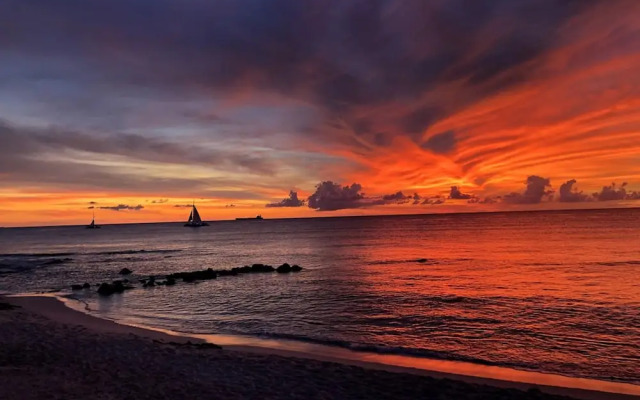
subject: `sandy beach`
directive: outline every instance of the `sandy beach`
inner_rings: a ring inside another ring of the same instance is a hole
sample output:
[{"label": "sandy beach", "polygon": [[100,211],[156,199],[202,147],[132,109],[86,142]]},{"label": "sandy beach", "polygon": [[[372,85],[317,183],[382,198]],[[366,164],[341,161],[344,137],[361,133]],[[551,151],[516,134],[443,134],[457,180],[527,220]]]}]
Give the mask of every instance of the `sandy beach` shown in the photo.
[{"label": "sandy beach", "polygon": [[324,399],[350,398],[403,399],[423,398],[432,399],[630,399],[636,397],[558,388],[509,388],[513,382],[471,381],[467,378],[453,379],[395,368],[365,367],[258,352],[231,350],[206,343],[197,339],[173,336],[159,332],[121,325],[114,322],[96,318],[68,308],[55,297],[13,297],[0,300],[0,354],[0,398],[8,400],[19,399],[126,399],[130,398],[169,399],[179,398],[202,399],[244,399],[248,398],[283,399],[303,398]]}]

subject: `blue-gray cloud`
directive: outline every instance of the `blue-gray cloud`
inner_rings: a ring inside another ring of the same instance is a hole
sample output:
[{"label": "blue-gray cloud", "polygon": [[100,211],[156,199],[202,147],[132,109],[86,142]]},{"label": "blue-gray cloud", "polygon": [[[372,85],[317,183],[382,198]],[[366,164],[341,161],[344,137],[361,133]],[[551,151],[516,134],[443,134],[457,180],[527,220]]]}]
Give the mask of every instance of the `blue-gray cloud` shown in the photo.
[{"label": "blue-gray cloud", "polygon": [[136,206],[130,206],[126,204],[119,204],[115,206],[102,206],[98,207],[99,209],[115,211],[139,211],[145,208],[140,203]]}]

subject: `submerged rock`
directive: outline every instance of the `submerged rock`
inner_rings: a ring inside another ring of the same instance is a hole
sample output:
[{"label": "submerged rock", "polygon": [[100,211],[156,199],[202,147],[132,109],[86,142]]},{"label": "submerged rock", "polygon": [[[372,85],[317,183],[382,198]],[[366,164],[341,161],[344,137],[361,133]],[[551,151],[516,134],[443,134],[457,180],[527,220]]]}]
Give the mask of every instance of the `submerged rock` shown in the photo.
[{"label": "submerged rock", "polygon": [[294,272],[300,272],[302,269],[303,268],[296,264],[295,264],[291,267],[291,271]]},{"label": "submerged rock", "polygon": [[83,285],[77,284],[72,284],[71,287],[72,290],[81,290],[83,289]]},{"label": "submerged rock", "polygon": [[124,275],[128,275],[132,273],[133,272],[129,269],[125,267],[120,270],[119,274]]},{"label": "submerged rock", "polygon": [[85,289],[89,289],[91,286],[90,284],[85,282],[82,286],[84,290]]}]

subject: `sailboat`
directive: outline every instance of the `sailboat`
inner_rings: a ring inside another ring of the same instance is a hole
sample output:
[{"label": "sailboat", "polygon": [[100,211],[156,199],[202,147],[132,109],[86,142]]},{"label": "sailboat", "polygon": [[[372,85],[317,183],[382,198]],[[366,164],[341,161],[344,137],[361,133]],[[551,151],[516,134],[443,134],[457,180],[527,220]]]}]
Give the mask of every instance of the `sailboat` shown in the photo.
[{"label": "sailboat", "polygon": [[92,220],[90,224],[86,226],[86,229],[98,229],[102,228],[100,226],[95,224],[95,214],[93,214]]},{"label": "sailboat", "polygon": [[192,209],[188,219],[187,223],[184,224],[185,227],[195,227],[208,226],[209,224],[205,222],[202,221],[198,211],[194,203],[192,206]]}]

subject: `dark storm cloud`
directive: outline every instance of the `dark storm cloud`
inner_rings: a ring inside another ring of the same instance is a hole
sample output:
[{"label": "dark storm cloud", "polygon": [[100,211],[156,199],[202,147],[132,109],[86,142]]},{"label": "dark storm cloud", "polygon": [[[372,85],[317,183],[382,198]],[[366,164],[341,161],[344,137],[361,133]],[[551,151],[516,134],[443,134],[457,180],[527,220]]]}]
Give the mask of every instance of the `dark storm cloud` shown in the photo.
[{"label": "dark storm cloud", "polygon": [[[449,113],[490,92],[506,88],[525,78],[522,66],[553,45],[556,28],[580,9],[594,3],[556,0],[437,1],[334,0],[318,3],[289,0],[258,1],[142,0],[109,0],[53,2],[49,0],[5,0],[0,5],[0,48],[6,50],[3,65],[28,59],[32,76],[79,82],[91,92],[98,92],[107,87],[125,91],[132,86],[176,91],[200,89],[215,93],[272,92],[307,101],[320,109],[329,120],[342,119],[360,135],[371,135],[372,142],[381,136],[371,126],[385,125],[418,141],[422,132]],[[366,122],[354,113],[354,109],[390,103],[410,104],[413,110],[404,115],[380,114]],[[461,88],[449,105],[423,100],[422,96],[438,85],[458,81]],[[438,153],[449,152],[455,143],[446,137],[428,148]],[[66,60],[63,65],[55,69],[45,67],[53,58]],[[15,78],[20,68],[5,69],[0,68],[0,73]]]},{"label": "dark storm cloud", "polygon": [[503,197],[504,202],[516,204],[536,204],[541,202],[546,197],[550,196],[553,192],[550,188],[550,179],[533,175],[528,177],[526,183],[527,187],[523,193],[516,193],[516,192],[508,194]]},{"label": "dark storm cloud", "polygon": [[299,199],[296,191],[291,190],[288,198],[284,199],[279,202],[266,204],[266,207],[300,207],[304,205],[305,201]]},{"label": "dark storm cloud", "polygon": [[97,208],[101,209],[115,211],[139,211],[145,208],[140,204],[136,206],[131,206],[124,204],[119,204],[116,206],[102,206]]},{"label": "dark storm cloud", "polygon": [[404,195],[401,191],[391,194],[380,196],[367,196],[362,191],[362,186],[357,183],[343,186],[331,181],[324,181],[316,186],[316,191],[308,198],[307,203],[309,207],[321,211],[331,211],[343,209],[350,209],[409,203],[412,199],[416,205],[421,198],[417,193],[412,196]]},{"label": "dark storm cloud", "polygon": [[562,184],[559,189],[559,195],[558,200],[561,202],[581,202],[589,200],[589,196],[578,190],[574,186],[577,182],[574,178]]},{"label": "dark storm cloud", "polygon": [[331,181],[324,181],[316,186],[316,191],[309,197],[307,201],[310,208],[320,211],[331,211],[343,209],[350,209],[364,207],[370,205],[366,200],[364,193],[361,192],[362,188],[360,184],[354,183],[349,186],[342,186]]},{"label": "dark storm cloud", "polygon": [[438,119],[440,112],[438,109],[431,107],[423,107],[406,114],[400,121],[400,126],[405,132],[419,138],[420,134],[424,132],[428,127]]},{"label": "dark storm cloud", "polygon": [[462,193],[458,187],[456,186],[452,186],[450,190],[449,198],[452,199],[459,199],[468,200],[472,198],[473,196],[469,194]]},{"label": "dark storm cloud", "polygon": [[600,192],[592,194],[596,200],[601,201],[623,200],[627,198],[627,192],[626,190],[627,182],[621,183],[623,184],[617,187],[615,182],[608,186],[604,186]]},{"label": "dark storm cloud", "polygon": [[427,149],[437,154],[445,154],[450,152],[455,149],[456,143],[456,139],[454,131],[448,131],[432,136],[421,146],[425,149]]}]

